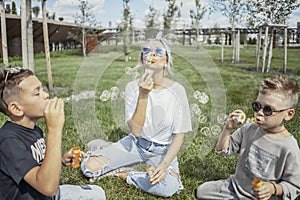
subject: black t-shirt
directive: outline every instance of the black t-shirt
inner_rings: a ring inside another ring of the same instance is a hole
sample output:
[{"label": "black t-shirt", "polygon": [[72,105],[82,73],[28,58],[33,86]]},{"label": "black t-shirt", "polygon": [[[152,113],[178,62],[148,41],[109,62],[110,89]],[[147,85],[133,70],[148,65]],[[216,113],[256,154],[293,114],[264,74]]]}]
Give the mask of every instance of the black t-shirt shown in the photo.
[{"label": "black t-shirt", "polygon": [[45,141],[43,137],[43,133],[41,129],[36,125],[34,129],[30,129],[16,124],[11,122],[7,121],[0,130],[0,199],[3,200],[50,200],[51,198],[40,193],[32,187],[23,179],[26,174],[33,168],[37,166],[41,165],[45,155],[46,147]]}]

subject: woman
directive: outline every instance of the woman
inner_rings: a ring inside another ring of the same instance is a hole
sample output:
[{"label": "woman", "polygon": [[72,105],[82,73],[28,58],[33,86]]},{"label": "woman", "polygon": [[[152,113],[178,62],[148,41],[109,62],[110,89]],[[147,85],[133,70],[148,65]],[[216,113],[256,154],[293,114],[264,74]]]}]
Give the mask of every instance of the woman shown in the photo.
[{"label": "woman", "polygon": [[118,176],[129,184],[132,184],[146,192],[159,196],[169,197],[176,193],[179,193],[182,186],[180,179],[177,155],[180,149],[184,139],[184,133],[192,130],[190,112],[187,98],[185,90],[182,85],[165,77],[166,70],[171,71],[171,58],[170,49],[161,38],[159,39],[149,39],[142,48],[140,59],[141,64],[145,67],[145,72],[139,80],[135,80],[127,84],[125,91],[125,117],[131,133],[112,145],[93,152],[82,163],[82,171],[88,177],[99,177],[111,171],[121,167],[143,162],[147,166],[152,168],[151,173],[134,171],[126,172],[119,172]]}]

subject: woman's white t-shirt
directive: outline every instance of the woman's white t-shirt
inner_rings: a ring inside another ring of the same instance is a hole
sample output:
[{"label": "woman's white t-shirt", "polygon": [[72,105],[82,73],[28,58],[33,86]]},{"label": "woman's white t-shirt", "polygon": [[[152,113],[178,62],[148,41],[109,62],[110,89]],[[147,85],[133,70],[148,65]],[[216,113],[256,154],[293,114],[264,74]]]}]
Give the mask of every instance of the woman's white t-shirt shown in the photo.
[{"label": "woman's white t-shirt", "polygon": [[[150,141],[152,141],[161,144],[170,144],[172,141],[172,133],[185,133],[192,130],[191,119],[188,101],[184,87],[176,82],[168,88],[160,90],[151,90],[148,97],[148,102],[146,110],[146,117],[143,129],[141,133],[141,137],[143,137]],[[127,84],[125,91],[125,118],[126,122],[131,119],[136,109],[139,91],[138,80],[135,80]]]}]

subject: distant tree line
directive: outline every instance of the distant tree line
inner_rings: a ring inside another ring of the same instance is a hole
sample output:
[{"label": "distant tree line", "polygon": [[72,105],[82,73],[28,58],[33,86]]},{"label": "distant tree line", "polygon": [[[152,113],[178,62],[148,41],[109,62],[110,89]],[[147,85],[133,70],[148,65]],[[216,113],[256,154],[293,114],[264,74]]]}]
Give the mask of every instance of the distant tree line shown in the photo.
[{"label": "distant tree line", "polygon": [[[6,4],[5,7],[5,13],[8,14],[13,14],[17,15],[18,14],[17,11],[16,4],[13,0],[11,4]],[[33,8],[32,6],[32,11],[33,15],[37,18],[39,16],[40,12],[41,11],[39,6],[34,6]],[[55,20],[56,16],[55,12],[51,14],[51,13],[47,11],[46,15],[47,19]],[[62,17],[58,17],[59,21],[63,21],[65,19]],[[21,16],[21,13],[20,14]]]}]

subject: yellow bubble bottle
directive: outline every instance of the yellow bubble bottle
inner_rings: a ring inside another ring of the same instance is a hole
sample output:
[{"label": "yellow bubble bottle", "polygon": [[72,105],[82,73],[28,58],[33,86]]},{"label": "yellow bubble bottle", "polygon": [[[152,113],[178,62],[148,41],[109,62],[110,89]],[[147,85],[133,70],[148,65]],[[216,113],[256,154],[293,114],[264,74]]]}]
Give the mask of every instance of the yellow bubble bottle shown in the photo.
[{"label": "yellow bubble bottle", "polygon": [[150,176],[153,174],[154,170],[153,166],[151,165],[147,165],[146,167],[147,175]]},{"label": "yellow bubble bottle", "polygon": [[258,188],[262,186],[263,184],[262,180],[261,180],[257,178],[253,180],[252,183],[252,184],[254,188]]}]

